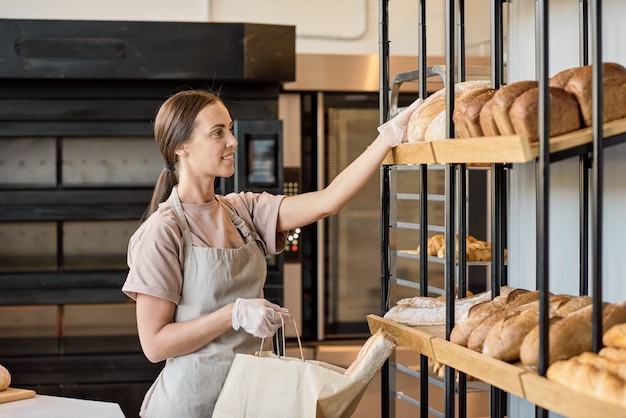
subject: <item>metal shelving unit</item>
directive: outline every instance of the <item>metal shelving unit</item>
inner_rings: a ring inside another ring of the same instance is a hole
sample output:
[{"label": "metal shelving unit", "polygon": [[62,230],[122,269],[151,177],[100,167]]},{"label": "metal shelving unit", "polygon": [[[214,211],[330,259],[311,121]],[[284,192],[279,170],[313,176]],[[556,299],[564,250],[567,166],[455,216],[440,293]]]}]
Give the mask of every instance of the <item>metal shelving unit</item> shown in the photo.
[{"label": "metal shelving unit", "polygon": [[[540,359],[538,372],[518,376],[522,384],[533,384],[545,391],[555,390],[570,401],[571,405],[561,406],[539,392],[530,390],[519,392],[502,380],[484,375],[485,381],[491,382],[491,417],[506,416],[508,392],[524,398],[535,404],[535,416],[546,416],[551,411],[578,416],[589,412],[591,399],[554,385],[546,379],[548,337],[549,251],[550,167],[553,162],[577,157],[580,162],[579,174],[580,228],[580,294],[593,293],[593,350],[598,351],[601,345],[602,262],[603,164],[604,147],[624,143],[626,137],[621,120],[617,122],[618,128],[613,130],[612,123],[602,123],[602,65],[593,65],[593,125],[581,140],[563,147],[557,147],[549,136],[548,64],[549,0],[539,0],[535,2],[537,75],[539,86],[539,142],[536,149],[521,162],[535,161],[537,198],[536,211],[536,288],[541,291],[540,304]],[[453,304],[449,303],[446,328],[423,335],[407,327],[397,326],[376,318],[369,318],[373,330],[383,326],[400,336],[400,344],[410,346],[422,355],[420,370],[428,370],[428,365],[424,358],[434,355],[425,346],[447,347],[438,358],[448,356],[444,383],[445,391],[444,416],[466,416],[466,385],[463,372],[477,371],[468,362],[485,360],[482,356],[464,352],[449,353],[457,348],[446,346],[455,320]],[[392,250],[390,229],[401,226],[419,230],[419,241],[423,249],[426,245],[428,229],[393,221],[390,203],[392,198],[391,173],[393,164],[416,164],[420,169],[420,193],[428,195],[428,171],[425,162],[396,157],[381,168],[381,225],[383,233],[381,275],[383,314],[390,308],[389,296],[394,285],[401,284],[394,276],[394,256],[420,259],[420,285],[414,287],[423,297],[430,288],[428,284],[427,265],[431,260]],[[467,227],[464,223],[466,207],[461,197],[466,195],[464,177],[468,170],[464,163],[446,163],[445,222],[443,226],[446,236],[445,279],[445,295],[447,300],[454,299],[455,284],[459,286],[460,296],[467,288],[464,264],[458,269],[454,262],[454,236],[465,236]],[[490,215],[492,249],[491,286],[494,297],[508,280],[504,252],[507,235],[507,171],[513,161],[498,159],[492,162],[490,169],[491,208]],[[464,0],[446,0],[446,65],[445,84],[449,86],[464,79]],[[602,62],[602,1],[580,0],[580,65]],[[504,85],[503,0],[494,0],[491,5],[491,82],[494,89]],[[403,397],[394,390],[393,357],[383,377],[383,395],[382,417],[395,417],[395,407],[389,396]],[[419,1],[419,74],[428,74],[425,64],[425,1]],[[391,117],[386,99],[389,95],[388,72],[381,71],[381,122]],[[451,88],[447,90],[447,138],[454,138],[452,114],[455,105]],[[381,0],[381,45],[388,45],[386,2]],[[420,406],[421,417],[427,417],[430,411],[428,402],[409,401]],[[420,207],[420,225],[428,225],[428,213],[426,205]],[[517,376],[518,371],[502,363],[504,377]],[[420,399],[428,399],[428,385],[420,382]],[[389,46],[381,49],[381,64],[384,69]],[[425,76],[420,82],[420,96],[425,97]],[[424,345],[404,333],[418,333]],[[595,404],[596,411],[613,406],[601,404]],[[464,240],[460,240],[459,254],[464,254]],[[456,369],[461,372],[459,382],[455,382]],[[393,150],[394,157],[404,155],[400,150]]]}]

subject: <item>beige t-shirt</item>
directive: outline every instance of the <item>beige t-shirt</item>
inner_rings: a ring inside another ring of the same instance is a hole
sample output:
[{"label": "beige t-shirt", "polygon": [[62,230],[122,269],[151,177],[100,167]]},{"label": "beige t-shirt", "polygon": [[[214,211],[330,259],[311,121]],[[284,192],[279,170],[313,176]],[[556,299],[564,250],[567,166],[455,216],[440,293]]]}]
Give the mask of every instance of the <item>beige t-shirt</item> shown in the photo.
[{"label": "beige t-shirt", "polygon": [[[124,293],[136,301],[137,292],[161,298],[178,304],[181,297],[183,278],[183,238],[179,223],[170,204],[166,201],[160,204],[158,210],[147,219],[130,238],[127,259],[130,270],[122,289]],[[284,249],[287,233],[276,233],[279,207],[284,196],[262,193],[240,192],[217,198],[228,202],[245,222],[251,230],[255,230],[265,244],[268,254],[278,254]],[[222,206],[215,199],[210,202],[202,204],[182,204],[183,209],[192,235],[192,245],[201,247],[222,248],[238,248],[244,245],[245,241]]]}]

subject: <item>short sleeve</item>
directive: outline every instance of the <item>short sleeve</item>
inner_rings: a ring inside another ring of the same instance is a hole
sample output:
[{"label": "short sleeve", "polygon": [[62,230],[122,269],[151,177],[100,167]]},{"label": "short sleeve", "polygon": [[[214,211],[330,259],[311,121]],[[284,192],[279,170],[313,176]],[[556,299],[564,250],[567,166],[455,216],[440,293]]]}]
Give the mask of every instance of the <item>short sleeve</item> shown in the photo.
[{"label": "short sleeve", "polygon": [[150,217],[130,239],[127,258],[129,272],[121,291],[135,301],[138,293],[144,294],[168,300],[176,304],[180,302],[183,278],[182,270],[183,250],[182,236],[176,225],[155,213]]}]

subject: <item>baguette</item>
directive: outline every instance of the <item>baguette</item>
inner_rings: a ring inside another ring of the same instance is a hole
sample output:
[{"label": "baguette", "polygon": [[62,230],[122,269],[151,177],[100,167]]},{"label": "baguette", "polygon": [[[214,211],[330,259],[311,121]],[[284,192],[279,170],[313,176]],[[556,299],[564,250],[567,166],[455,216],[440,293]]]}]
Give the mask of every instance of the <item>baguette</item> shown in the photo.
[{"label": "baguette", "polygon": [[[384,318],[409,326],[442,325],[446,323],[446,301],[440,299],[425,297],[415,297],[401,300],[384,315]],[[487,291],[473,296],[459,299],[455,299],[455,317],[461,317],[465,316],[471,307],[482,302],[489,300],[491,297],[491,291]]]},{"label": "baguette", "polygon": [[570,388],[573,390],[591,395],[608,402],[622,406],[626,406],[626,386],[623,380],[611,373],[588,364],[571,359],[558,361],[551,365],[547,370],[546,377],[550,380],[554,381]]},{"label": "baguette", "polygon": [[513,301],[530,292],[527,290],[507,287],[501,289],[501,294],[489,301],[477,304],[470,308],[465,316],[458,319],[450,335],[450,341],[456,344],[468,347],[469,336],[472,332],[484,319],[493,314],[504,309],[507,303],[515,303]]},{"label": "baguette", "polygon": [[519,300],[529,295],[534,296],[534,300],[524,304],[513,304],[509,306],[506,306],[501,310],[490,315],[483,319],[469,335],[467,343],[467,348],[474,351],[483,352],[485,340],[490,331],[497,322],[503,319],[519,315],[526,310],[538,310],[538,302],[539,292],[535,291],[527,294],[517,299]]},{"label": "baguette", "polygon": [[[548,364],[573,357],[583,352],[592,350],[592,317],[593,305],[589,305],[567,315],[561,319],[556,319],[549,324],[549,347]],[[531,368],[538,367],[539,345],[539,326],[535,326],[524,339],[520,348],[520,358],[523,364]],[[607,329],[618,323],[626,322],[626,301],[613,304],[603,303],[603,329]]]},{"label": "baguette", "polygon": [[621,348],[626,348],[626,323],[620,323],[613,326],[604,332],[602,341],[605,346]]},{"label": "baguette", "polygon": [[362,347],[353,363],[347,368],[344,374],[358,380],[369,383],[392,353],[397,344],[396,339],[385,330],[381,328],[369,338]]},{"label": "baguette", "polygon": [[[486,356],[509,362],[515,361],[519,359],[520,347],[524,338],[539,322],[539,302],[530,304],[528,308],[516,315],[512,315],[499,319],[492,327],[487,334],[484,341],[482,353]],[[550,297],[549,306],[549,314],[551,315],[564,305],[568,304],[572,300],[576,299],[569,295],[554,295]]]}]

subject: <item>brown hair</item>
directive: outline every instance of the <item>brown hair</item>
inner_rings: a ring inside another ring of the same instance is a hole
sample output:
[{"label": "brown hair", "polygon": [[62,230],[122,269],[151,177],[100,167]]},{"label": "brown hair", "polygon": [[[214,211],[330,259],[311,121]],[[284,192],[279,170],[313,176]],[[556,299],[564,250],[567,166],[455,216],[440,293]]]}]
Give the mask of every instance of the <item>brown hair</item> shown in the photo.
[{"label": "brown hair", "polygon": [[154,124],[154,135],[156,143],[165,161],[164,167],[157,180],[149,207],[142,217],[142,222],[157,210],[159,204],[168,198],[174,185],[179,183],[174,169],[176,165],[176,150],[191,137],[195,124],[195,120],[198,113],[207,106],[222,101],[216,94],[201,90],[190,90],[180,92],[170,97],[162,104],[157,113]]}]

